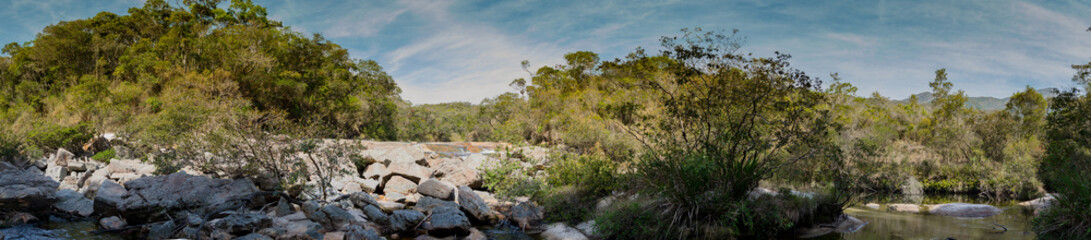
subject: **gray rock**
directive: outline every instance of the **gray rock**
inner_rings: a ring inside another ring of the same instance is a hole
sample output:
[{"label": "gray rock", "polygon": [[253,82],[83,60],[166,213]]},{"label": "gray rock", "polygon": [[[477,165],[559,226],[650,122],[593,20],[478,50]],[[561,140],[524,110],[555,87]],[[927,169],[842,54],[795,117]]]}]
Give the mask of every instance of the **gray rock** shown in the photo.
[{"label": "gray rock", "polygon": [[100,219],[99,223],[102,228],[105,229],[110,230],[115,229],[119,229],[123,228],[127,226],[127,222],[119,217],[115,216],[111,217],[109,217]]},{"label": "gray rock", "polygon": [[275,212],[275,216],[280,217],[281,217],[294,213],[294,207],[286,198],[282,197],[278,200],[278,201],[277,205],[274,211]]},{"label": "gray rock", "polygon": [[586,240],[589,239],[578,230],[570,227],[562,223],[555,223],[547,226],[546,230],[540,234],[545,240]]},{"label": "gray rock", "polygon": [[94,210],[94,201],[90,199],[85,198],[84,195],[72,190],[65,189],[57,192],[56,194],[58,202],[52,206],[57,209],[64,212],[85,217],[90,216]]},{"label": "gray rock", "polygon": [[414,210],[395,210],[393,214],[390,217],[390,229],[395,232],[405,232],[413,230],[420,222],[424,220],[425,216],[424,214],[418,211]]},{"label": "gray rock", "polygon": [[495,219],[495,217],[491,210],[482,198],[481,198],[470,188],[466,186],[461,186],[458,190],[457,202],[462,210],[478,221],[483,222],[490,222]]},{"label": "gray rock", "polygon": [[405,208],[405,204],[393,202],[391,201],[378,201],[379,204],[378,207],[385,212],[390,213],[395,212],[393,211],[403,209]]},{"label": "gray rock", "polygon": [[595,238],[599,237],[598,234],[596,224],[597,223],[593,220],[588,220],[577,225],[576,228],[586,236],[593,238]]},{"label": "gray rock", "polygon": [[350,194],[349,199],[355,206],[357,208],[363,209],[363,207],[370,205],[378,206],[378,202],[368,193],[360,192]]},{"label": "gray rock", "polygon": [[917,179],[913,177],[909,177],[903,185],[899,188],[903,194],[910,195],[918,195],[923,194],[923,185]]},{"label": "gray rock", "polygon": [[267,236],[257,233],[252,233],[235,239],[233,240],[273,240],[273,239]]},{"label": "gray rock", "polygon": [[56,153],[52,156],[54,157],[48,161],[46,165],[51,164],[59,166],[67,167],[68,163],[75,158],[75,154],[62,148],[58,148]]},{"label": "gray rock", "polygon": [[373,229],[366,229],[362,227],[358,226],[351,226],[348,230],[345,235],[345,240],[386,240],[379,233],[379,232]]},{"label": "gray rock", "polygon": [[187,222],[188,226],[199,226],[204,223],[204,219],[196,214],[191,214],[187,216],[186,224]]},{"label": "gray rock", "polygon": [[378,190],[381,183],[380,181],[372,179],[365,179],[361,181],[360,180],[360,185],[361,189],[363,192],[372,193],[376,192]]},{"label": "gray rock", "polygon": [[264,214],[250,213],[244,213],[240,214],[233,214],[217,221],[213,224],[216,229],[224,230],[233,235],[245,235],[272,226],[272,219]]},{"label": "gray rock", "polygon": [[468,161],[456,159],[452,159],[440,163],[436,166],[432,166],[436,169],[436,175],[441,175],[440,179],[451,183],[457,186],[469,186],[472,188],[478,188],[482,186],[483,181],[477,169],[465,163]]},{"label": "gray rock", "polygon": [[69,162],[67,169],[70,172],[83,172],[88,170],[87,166],[82,162]]},{"label": "gray rock", "polygon": [[106,168],[110,173],[111,176],[115,175],[124,174],[131,174],[138,177],[143,176],[151,176],[155,172],[156,168],[154,165],[144,163],[139,160],[135,159],[115,159],[110,161]]},{"label": "gray rock", "polygon": [[456,202],[437,199],[432,197],[425,196],[420,199],[414,207],[416,209],[423,212],[430,212],[433,208],[441,206],[448,206],[457,209],[461,208]]},{"label": "gray rock", "polygon": [[541,224],[544,216],[542,207],[538,206],[531,202],[527,201],[521,201],[510,208],[509,218],[512,222],[516,223],[518,227],[525,229],[537,227]]},{"label": "gray rock", "polygon": [[429,178],[421,181],[417,188],[417,192],[423,195],[445,200],[449,200],[453,199],[453,195],[456,188],[453,184],[446,182],[433,178]]},{"label": "gray rock", "polygon": [[94,212],[108,216],[114,216],[120,214],[119,210],[119,206],[123,204],[124,198],[127,194],[127,190],[119,184],[109,180],[103,180],[98,188],[97,193],[94,199]]},{"label": "gray rock", "polygon": [[0,211],[0,229],[36,222],[38,221],[38,218],[33,215],[29,213],[14,211],[10,212]]},{"label": "gray rock", "polygon": [[453,235],[464,235],[469,234],[469,231],[472,226],[468,218],[459,210],[455,207],[447,206],[439,206],[432,209],[430,217],[424,228],[430,235],[443,237]]},{"label": "gray rock", "polygon": [[395,192],[389,192],[384,196],[386,200],[393,201],[399,203],[407,203],[408,196],[405,195],[401,193]]},{"label": "gray rock", "polygon": [[1001,213],[1002,210],[991,205],[979,204],[955,203],[950,203],[946,204],[941,204],[930,207],[929,213],[936,215],[959,217],[989,217]]},{"label": "gray rock", "polygon": [[49,177],[49,178],[59,182],[63,180],[68,174],[67,166],[62,166],[50,163],[47,167],[45,171],[45,176]]},{"label": "gray rock", "polygon": [[149,229],[148,236],[147,234],[147,239],[168,239],[173,237],[175,228],[176,227],[173,221],[166,221],[161,223],[152,225]]},{"label": "gray rock", "polygon": [[405,194],[410,194],[415,193],[417,188],[417,184],[412,181],[401,176],[394,176],[386,181],[383,192],[389,193],[393,192]]},{"label": "gray rock", "polygon": [[59,187],[59,183],[49,178],[42,175],[36,174],[32,171],[6,170],[8,171],[0,171],[0,210],[7,209],[14,209],[22,211],[44,211],[56,202],[55,190]]},{"label": "gray rock", "polygon": [[367,150],[363,152],[363,156],[388,164],[401,162],[404,163],[414,163],[425,158],[426,156],[420,146],[415,144],[403,143],[372,143],[367,146]]},{"label": "gray rock", "polygon": [[1053,205],[1056,201],[1054,194],[1047,194],[1043,197],[1032,200],[1019,203],[1020,207],[1021,206],[1027,207],[1031,209],[1036,213],[1049,207]]},{"label": "gray rock", "polygon": [[[233,180],[221,179],[213,179],[202,176],[195,176],[184,173],[175,173],[166,176],[144,177],[126,183],[127,191],[122,198],[122,202],[116,205],[116,210],[122,214],[128,220],[136,222],[150,222],[165,219],[167,213],[179,210],[195,210],[214,211],[218,209],[227,209],[240,207],[257,191],[257,187],[248,179]],[[106,186],[105,182],[99,189],[100,195]],[[99,208],[98,198],[96,196],[96,212]]]},{"label": "gray rock", "polygon": [[385,177],[387,178],[391,178],[391,176],[400,176],[405,178],[415,183],[423,179],[429,178],[432,174],[432,169],[424,167],[412,162],[394,162],[387,166],[388,171],[390,172],[390,176]]},{"label": "gray rock", "polygon": [[91,172],[89,177],[83,180],[83,183],[79,191],[81,193],[88,197],[94,197],[98,189],[101,185],[103,181],[109,181],[109,171],[105,170],[98,170]]},{"label": "gray rock", "polygon": [[340,207],[333,205],[329,205],[324,207],[323,207],[308,216],[309,219],[331,229],[339,229],[353,223],[354,217],[346,210]]},{"label": "gray rock", "polygon": [[389,225],[389,218],[386,213],[375,205],[367,205],[362,208],[363,213],[367,216],[367,218],[370,220],[381,225]]},{"label": "gray rock", "polygon": [[469,235],[463,238],[463,240],[488,240],[488,238],[486,234],[475,228],[471,228],[470,233]]},{"label": "gray rock", "polygon": [[23,169],[12,164],[8,162],[2,160],[2,158],[0,158],[0,171],[17,170],[23,170]]}]

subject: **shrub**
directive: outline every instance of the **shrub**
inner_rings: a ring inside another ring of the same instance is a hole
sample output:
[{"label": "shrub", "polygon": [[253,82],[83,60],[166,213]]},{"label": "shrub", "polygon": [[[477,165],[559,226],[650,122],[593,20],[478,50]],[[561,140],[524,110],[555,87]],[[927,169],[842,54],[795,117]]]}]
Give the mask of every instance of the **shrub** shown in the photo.
[{"label": "shrub", "polygon": [[116,153],[114,149],[110,149],[99,152],[92,156],[92,160],[93,159],[100,162],[109,163],[111,159],[112,159],[116,157]]},{"label": "shrub", "polygon": [[520,196],[534,196],[540,193],[544,186],[543,182],[534,177],[536,169],[524,167],[523,159],[510,157],[498,158],[495,162],[488,162],[482,166],[483,181],[483,185],[500,197],[505,198],[510,198]]},{"label": "shrub", "polygon": [[30,143],[42,153],[55,150],[58,148],[63,148],[76,154],[82,153],[81,145],[86,141],[92,138],[93,134],[89,126],[81,123],[76,125],[68,126],[41,126],[30,132],[28,138]]}]

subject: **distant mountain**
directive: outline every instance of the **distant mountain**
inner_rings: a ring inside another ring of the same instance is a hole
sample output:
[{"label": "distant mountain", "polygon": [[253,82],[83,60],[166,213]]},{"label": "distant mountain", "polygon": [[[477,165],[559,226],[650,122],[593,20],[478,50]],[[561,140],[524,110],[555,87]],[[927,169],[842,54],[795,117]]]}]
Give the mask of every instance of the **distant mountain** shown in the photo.
[{"label": "distant mountain", "polygon": [[[966,105],[970,107],[986,111],[990,111],[1001,110],[1005,108],[1009,98],[983,97],[969,97]],[[1044,88],[1040,89],[1035,89],[1047,99],[1055,97],[1059,94],[1059,90],[1055,88]],[[923,92],[918,94],[914,94],[917,98],[919,103],[927,103],[932,101],[932,92]],[[910,98],[899,100],[901,102],[908,102]]]}]

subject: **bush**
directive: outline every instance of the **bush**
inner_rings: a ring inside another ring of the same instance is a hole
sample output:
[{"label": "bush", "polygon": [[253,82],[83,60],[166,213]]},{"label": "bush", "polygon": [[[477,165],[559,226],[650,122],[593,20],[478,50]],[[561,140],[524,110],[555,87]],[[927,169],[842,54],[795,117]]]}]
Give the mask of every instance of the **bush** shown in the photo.
[{"label": "bush", "polygon": [[675,237],[669,235],[669,230],[664,224],[657,212],[655,206],[633,202],[624,202],[615,204],[614,208],[605,212],[600,216],[596,218],[596,227],[599,234],[605,239],[666,239]]},{"label": "bush", "polygon": [[110,149],[103,151],[99,152],[92,156],[92,160],[93,159],[100,162],[109,163],[111,159],[112,159],[116,157],[116,153],[114,149]]},{"label": "bush", "polygon": [[483,182],[484,186],[495,193],[498,197],[505,198],[511,198],[521,196],[534,196],[539,194],[543,189],[544,183],[534,177],[536,169],[524,167],[523,159],[508,157],[503,157],[494,162],[488,162],[482,166]]},{"label": "bush", "polygon": [[89,126],[81,123],[76,125],[68,126],[44,126],[36,128],[28,134],[29,142],[39,151],[38,153],[43,154],[47,152],[56,150],[58,148],[63,148],[74,153],[78,154],[82,153],[81,145],[93,137],[93,134]]}]

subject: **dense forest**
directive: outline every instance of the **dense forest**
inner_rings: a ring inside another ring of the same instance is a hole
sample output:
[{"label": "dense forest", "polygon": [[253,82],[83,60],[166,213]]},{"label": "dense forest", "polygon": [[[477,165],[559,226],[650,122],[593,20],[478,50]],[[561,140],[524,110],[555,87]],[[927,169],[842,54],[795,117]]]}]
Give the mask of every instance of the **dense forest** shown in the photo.
[{"label": "dense forest", "polygon": [[[936,70],[927,99],[894,100],[876,93],[865,94],[835,74],[823,80],[791,67],[789,54],[760,57],[744,52],[738,33],[684,29],[679,36],[663,37],[660,51],[636,49],[623,58],[608,60],[589,50],[567,53],[563,64],[535,69],[522,62],[530,77],[510,82],[514,91],[479,102],[414,105],[399,98],[400,89],[375,61],[353,59],[348,51],[316,34],[307,36],[268,18],[266,9],[247,0],[235,0],[224,10],[216,0],[184,0],[182,7],[152,0],[124,15],[104,12],[93,17],[49,25],[30,42],[5,44],[0,61],[0,156],[7,161],[37,158],[57,148],[77,149],[94,135],[111,131],[145,147],[146,155],[246,129],[291,134],[301,138],[345,138],[409,141],[493,141],[556,148],[548,167],[524,167],[516,162],[485,170],[487,187],[506,197],[530,196],[544,204],[549,219],[574,222],[595,218],[607,239],[663,238],[775,237],[796,227],[838,215],[855,193],[903,193],[914,184],[931,193],[968,193],[999,200],[1026,200],[1058,192],[1060,205],[1036,218],[1036,230],[1044,237],[1091,238],[1091,108],[1091,64],[1074,66],[1076,88],[1044,93],[1029,87],[1012,95],[999,111],[968,104],[969,98],[947,79],[947,69]],[[801,199],[785,194],[770,202],[748,196],[759,184],[815,191],[821,197]],[[581,207],[618,192],[637,193],[637,197],[605,213]]]}]

